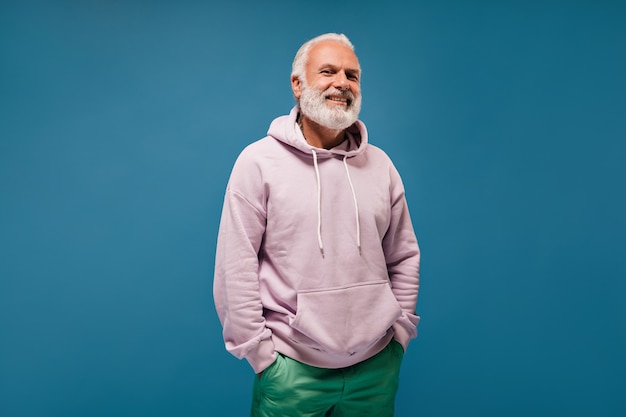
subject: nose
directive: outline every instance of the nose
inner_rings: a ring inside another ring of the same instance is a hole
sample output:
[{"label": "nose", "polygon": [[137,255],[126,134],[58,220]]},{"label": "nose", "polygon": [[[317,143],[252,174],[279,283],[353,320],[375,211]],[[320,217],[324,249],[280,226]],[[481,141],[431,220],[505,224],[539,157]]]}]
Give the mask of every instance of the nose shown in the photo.
[{"label": "nose", "polygon": [[334,86],[338,89],[343,90],[348,90],[350,87],[349,81],[344,71],[338,71],[336,75],[335,80]]}]

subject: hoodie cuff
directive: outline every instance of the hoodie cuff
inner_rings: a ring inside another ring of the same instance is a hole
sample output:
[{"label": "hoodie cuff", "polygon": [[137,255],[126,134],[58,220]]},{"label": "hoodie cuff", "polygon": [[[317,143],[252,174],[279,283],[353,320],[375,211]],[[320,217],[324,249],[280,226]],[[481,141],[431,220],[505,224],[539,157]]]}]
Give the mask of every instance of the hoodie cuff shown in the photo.
[{"label": "hoodie cuff", "polygon": [[405,352],[406,352],[409,341],[417,336],[417,326],[420,320],[420,317],[414,314],[407,313],[403,313],[399,320],[395,323],[392,326],[394,333],[394,337],[402,346]]},{"label": "hoodie cuff", "polygon": [[276,360],[276,354],[274,344],[271,338],[261,341],[255,350],[250,351],[245,357],[246,359],[252,367],[255,373],[257,374],[264,370]]}]

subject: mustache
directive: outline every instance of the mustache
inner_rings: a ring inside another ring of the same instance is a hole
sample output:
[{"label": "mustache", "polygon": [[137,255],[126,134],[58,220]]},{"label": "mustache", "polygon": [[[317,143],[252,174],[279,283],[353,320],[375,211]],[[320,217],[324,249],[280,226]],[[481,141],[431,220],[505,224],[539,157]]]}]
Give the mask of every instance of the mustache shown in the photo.
[{"label": "mustache", "polygon": [[336,88],[332,87],[327,88],[324,92],[323,90],[323,95],[326,96],[332,95],[336,96],[340,96],[352,101],[355,99],[354,94],[349,90],[340,90]]}]

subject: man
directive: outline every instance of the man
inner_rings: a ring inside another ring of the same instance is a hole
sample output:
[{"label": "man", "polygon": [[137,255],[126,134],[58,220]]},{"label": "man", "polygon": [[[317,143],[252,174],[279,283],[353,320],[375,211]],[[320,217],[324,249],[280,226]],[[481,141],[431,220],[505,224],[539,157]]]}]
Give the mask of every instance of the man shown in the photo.
[{"label": "man", "polygon": [[297,104],[288,115],[276,118],[269,127],[268,136],[246,147],[236,161],[227,188],[216,250],[214,296],[227,350],[239,358],[246,358],[256,373],[251,416],[340,416],[377,417],[392,416],[401,360],[409,340],[416,336],[419,318],[415,313],[419,282],[419,249],[411,223],[400,177],[386,153],[368,143],[366,127],[358,118],[361,102],[359,61],[347,36],[327,33],[305,43],[296,54],[290,81]]}]

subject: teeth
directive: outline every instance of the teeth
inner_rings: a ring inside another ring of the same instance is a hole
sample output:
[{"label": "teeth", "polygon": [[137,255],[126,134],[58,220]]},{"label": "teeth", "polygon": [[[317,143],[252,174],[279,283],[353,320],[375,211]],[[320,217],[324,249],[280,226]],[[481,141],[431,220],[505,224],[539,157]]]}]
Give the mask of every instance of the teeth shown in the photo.
[{"label": "teeth", "polygon": [[333,101],[342,102],[347,102],[347,99],[342,97],[341,98],[339,97],[329,97],[327,98]]}]

